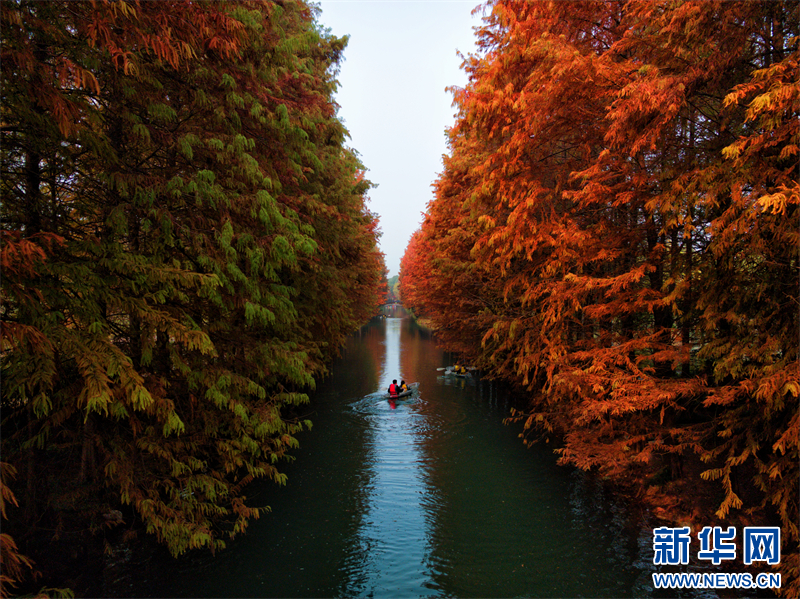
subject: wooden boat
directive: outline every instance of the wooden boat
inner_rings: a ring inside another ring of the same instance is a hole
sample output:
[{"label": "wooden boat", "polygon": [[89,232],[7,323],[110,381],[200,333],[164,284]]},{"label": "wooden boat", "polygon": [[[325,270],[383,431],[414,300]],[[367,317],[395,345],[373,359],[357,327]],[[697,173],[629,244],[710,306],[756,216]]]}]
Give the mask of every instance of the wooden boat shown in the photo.
[{"label": "wooden boat", "polygon": [[420,383],[416,382],[408,385],[408,390],[403,392],[396,395],[392,395],[386,392],[383,396],[387,399],[400,399],[409,397],[415,393],[418,389],[419,384]]}]

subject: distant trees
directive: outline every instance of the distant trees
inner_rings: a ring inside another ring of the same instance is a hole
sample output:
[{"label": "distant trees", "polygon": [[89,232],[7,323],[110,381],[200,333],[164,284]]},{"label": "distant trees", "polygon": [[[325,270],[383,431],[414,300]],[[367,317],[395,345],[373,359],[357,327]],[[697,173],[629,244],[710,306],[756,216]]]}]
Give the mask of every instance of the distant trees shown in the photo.
[{"label": "distant trees", "polygon": [[720,483],[719,518],[738,510],[776,517],[782,523],[784,551],[781,567],[797,594],[798,492],[798,246],[800,92],[798,85],[798,4],[790,2],[539,2],[492,0],[477,39],[482,53],[464,60],[470,83],[454,92],[459,117],[450,132],[450,151],[422,226],[409,245],[400,268],[403,300],[432,321],[444,345],[467,356],[491,376],[509,379],[528,392],[529,408],[518,415],[532,435],[561,440],[561,461],[614,476],[662,470],[676,482],[692,476],[683,466],[700,458],[700,478]]},{"label": "distant trees", "polygon": [[[26,563],[8,541],[15,537],[21,550],[62,534],[97,531],[118,506],[130,506],[148,529],[176,555],[192,547],[219,548],[265,508],[248,503],[244,487],[257,477],[285,481],[277,466],[307,423],[295,419],[290,408],[302,403],[326,361],[347,335],[375,312],[384,270],[377,219],[364,205],[369,184],[355,154],[347,148],[333,98],[336,70],[345,42],[317,29],[312,9],[304,2],[247,1],[89,2],[20,0],[2,3],[2,226],[2,505],[4,518],[3,564]],[[14,570],[5,570],[3,584],[20,578]]]},{"label": "distant trees", "polygon": [[395,275],[387,280],[387,292],[386,301],[391,302],[395,302],[400,301],[399,290],[398,292],[399,279],[399,275]]}]

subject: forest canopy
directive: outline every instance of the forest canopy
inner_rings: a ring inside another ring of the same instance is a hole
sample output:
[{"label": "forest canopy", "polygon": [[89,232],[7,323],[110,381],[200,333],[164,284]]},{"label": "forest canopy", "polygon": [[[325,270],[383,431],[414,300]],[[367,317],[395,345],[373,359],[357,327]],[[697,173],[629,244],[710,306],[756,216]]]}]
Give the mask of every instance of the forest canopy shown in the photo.
[{"label": "forest canopy", "polygon": [[41,549],[68,538],[80,543],[123,521],[131,532],[134,520],[177,555],[191,548],[218,548],[267,508],[247,500],[246,485],[258,478],[284,483],[279,463],[297,443],[296,434],[311,425],[296,410],[345,338],[375,313],[385,277],[377,217],[367,209],[368,182],[332,99],[345,40],[320,29],[312,7],[304,1],[245,0],[145,2],[135,1],[12,0],[2,3],[2,181],[0,185],[2,252],[2,436],[3,592],[47,559]]},{"label": "forest canopy", "polygon": [[798,314],[800,87],[798,83],[799,3],[784,1],[693,1],[543,2],[492,0],[483,5],[484,23],[477,31],[479,52],[463,60],[469,84],[453,91],[457,117],[449,133],[449,151],[421,227],[412,238],[401,263],[400,286],[403,302],[431,323],[441,343],[490,376],[512,382],[526,398],[526,407],[513,415],[524,424],[527,440],[555,443],[562,462],[618,480],[644,479],[643,493],[659,487],[688,496],[714,485],[716,518],[779,523],[782,528],[784,591],[798,594],[798,394]]}]

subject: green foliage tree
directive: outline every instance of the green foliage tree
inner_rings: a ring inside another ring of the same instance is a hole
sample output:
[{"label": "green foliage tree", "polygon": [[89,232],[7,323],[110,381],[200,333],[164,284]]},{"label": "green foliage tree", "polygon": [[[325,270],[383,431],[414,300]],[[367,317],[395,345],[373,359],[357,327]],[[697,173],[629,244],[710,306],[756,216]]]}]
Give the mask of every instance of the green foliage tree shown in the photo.
[{"label": "green foliage tree", "polygon": [[295,434],[311,424],[291,416],[346,335],[375,312],[383,269],[376,218],[365,206],[368,183],[356,155],[344,145],[346,133],[332,100],[337,66],[345,43],[316,27],[313,10],[303,2],[20,2],[3,3],[2,22],[12,24],[2,39],[2,289],[3,459],[19,472],[16,483],[4,481],[21,505],[8,524],[11,535],[27,529],[26,543],[34,554],[36,541],[47,542],[46,530],[96,532],[116,508],[129,505],[147,529],[176,554],[198,547],[220,548],[266,508],[248,503],[244,487],[257,477],[286,482],[278,464],[297,443]]}]

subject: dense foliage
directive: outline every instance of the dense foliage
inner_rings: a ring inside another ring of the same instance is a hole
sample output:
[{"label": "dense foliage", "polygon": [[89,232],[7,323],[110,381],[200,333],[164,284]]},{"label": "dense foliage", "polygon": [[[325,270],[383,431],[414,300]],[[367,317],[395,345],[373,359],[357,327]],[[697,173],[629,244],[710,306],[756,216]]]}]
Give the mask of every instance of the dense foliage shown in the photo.
[{"label": "dense foliage", "polygon": [[798,594],[798,307],[800,91],[798,81],[800,6],[795,2],[662,1],[562,2],[491,0],[478,35],[480,53],[464,60],[469,85],[454,91],[458,119],[448,134],[451,148],[421,229],[412,239],[401,264],[402,300],[431,321],[446,348],[462,353],[490,376],[508,379],[527,392],[528,408],[516,414],[524,423],[530,439],[558,440],[561,461],[610,476],[669,481],[677,492],[718,484],[717,517],[782,524],[784,586]]},{"label": "dense foliage", "polygon": [[399,301],[399,275],[395,275],[387,280],[387,291],[386,302],[395,302]]},{"label": "dense foliage", "polygon": [[2,327],[2,447],[3,583],[18,581],[38,547],[60,538],[81,536],[134,516],[175,554],[197,547],[218,548],[267,507],[247,500],[244,487],[257,477],[285,482],[278,463],[296,443],[295,434],[310,424],[294,415],[326,362],[348,334],[375,312],[384,275],[383,258],[377,248],[377,218],[364,206],[369,186],[332,101],[338,64],[346,41],[319,30],[313,10],[303,1],[252,0],[147,2],[10,0],[2,3]]}]

